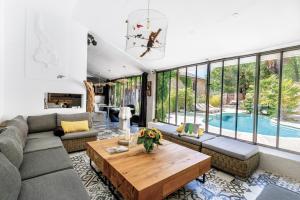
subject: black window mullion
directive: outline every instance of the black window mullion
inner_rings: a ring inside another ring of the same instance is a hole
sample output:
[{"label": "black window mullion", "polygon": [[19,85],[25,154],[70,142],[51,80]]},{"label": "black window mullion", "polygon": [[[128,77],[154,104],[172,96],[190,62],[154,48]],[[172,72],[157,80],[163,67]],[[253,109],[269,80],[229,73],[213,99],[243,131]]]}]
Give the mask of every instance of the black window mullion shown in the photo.
[{"label": "black window mullion", "polygon": [[162,94],[161,93],[162,97],[161,100],[162,98],[162,103],[161,107],[162,109],[161,114],[161,118],[164,123],[164,115],[163,117],[164,109],[164,105],[163,107],[164,101],[164,78],[165,72],[163,72],[162,77],[162,83],[161,88],[162,86],[161,90]]},{"label": "black window mullion", "polygon": [[256,76],[255,83],[255,88],[254,103],[253,108],[254,106],[254,112],[253,131],[253,143],[256,144],[257,142],[257,132],[258,114],[258,108],[259,98],[259,94],[260,70],[260,64],[261,56],[262,55],[258,54],[256,56],[256,63],[255,78]]},{"label": "black window mullion", "polygon": [[160,73],[156,73],[156,78],[155,85],[156,89],[155,87],[156,95],[155,93],[156,98],[155,96],[156,99],[155,102],[156,100],[155,105],[155,118],[158,119],[158,115],[157,111],[158,105],[157,107],[158,97],[158,74]]},{"label": "black window mullion", "polygon": [[196,111],[197,96],[197,87],[198,83],[197,85],[198,78],[197,80],[197,71],[198,67],[196,64],[195,69],[196,67],[195,71],[196,69],[195,78],[195,95],[194,110],[194,124],[196,124],[197,110]]},{"label": "black window mullion", "polygon": [[168,104],[169,108],[169,112],[168,119],[168,123],[170,123],[170,106],[171,108],[170,104],[171,98],[170,99],[171,89],[171,69],[169,72],[169,95],[168,93],[169,97],[169,103],[168,101],[169,105]]},{"label": "black window mullion", "polygon": [[176,98],[175,105],[176,103],[175,110],[175,124],[177,125],[178,116],[177,118],[178,111],[178,83],[179,75],[179,71],[177,68],[176,75]]},{"label": "black window mullion", "polygon": [[209,115],[209,103],[210,87],[210,61],[207,65],[207,73],[206,88],[206,104],[205,119],[205,131],[208,132]]},{"label": "black window mullion", "polygon": [[279,73],[279,84],[278,101],[278,107],[277,120],[277,124],[276,141],[276,148],[280,147],[279,146],[279,142],[280,128],[281,111],[281,101],[282,89],[281,85],[282,87],[283,65],[283,51],[281,51],[280,54],[280,64],[279,68],[280,66]]},{"label": "black window mullion", "polygon": [[235,123],[235,139],[237,139],[237,132],[238,120],[238,116],[239,100],[239,90],[240,74],[240,58],[238,58],[237,73],[237,80],[236,95],[236,108]]},{"label": "black window mullion", "polygon": [[219,134],[222,135],[222,127],[223,111],[223,96],[224,84],[223,86],[224,82],[224,60],[222,60],[222,66],[221,81],[221,102],[220,113],[221,111],[220,118],[220,130]]},{"label": "black window mullion", "polygon": [[187,67],[185,67],[185,94],[184,109],[184,123],[186,123],[186,107],[187,93]]}]

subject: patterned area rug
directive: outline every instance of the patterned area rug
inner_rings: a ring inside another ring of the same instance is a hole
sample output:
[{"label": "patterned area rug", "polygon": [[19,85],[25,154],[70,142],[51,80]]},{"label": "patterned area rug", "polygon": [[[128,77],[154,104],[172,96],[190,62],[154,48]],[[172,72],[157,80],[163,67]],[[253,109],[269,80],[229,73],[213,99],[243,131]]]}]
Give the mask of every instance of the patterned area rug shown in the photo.
[{"label": "patterned area rug", "polygon": [[[257,170],[251,177],[246,180],[242,180],[237,178],[230,182],[222,176],[219,176],[218,170],[212,168],[207,175],[207,179],[204,185],[196,181],[192,181],[182,188],[165,199],[170,200],[241,200],[255,200],[264,187],[266,185],[272,183],[296,192],[300,194],[300,183],[299,183],[288,178],[279,176],[262,170]],[[103,183],[89,166],[89,159],[85,152],[75,153],[69,155],[73,163],[74,168],[78,173],[92,200],[113,200],[114,198],[107,186]],[[107,131],[99,134],[99,139],[111,138],[118,135]]]}]

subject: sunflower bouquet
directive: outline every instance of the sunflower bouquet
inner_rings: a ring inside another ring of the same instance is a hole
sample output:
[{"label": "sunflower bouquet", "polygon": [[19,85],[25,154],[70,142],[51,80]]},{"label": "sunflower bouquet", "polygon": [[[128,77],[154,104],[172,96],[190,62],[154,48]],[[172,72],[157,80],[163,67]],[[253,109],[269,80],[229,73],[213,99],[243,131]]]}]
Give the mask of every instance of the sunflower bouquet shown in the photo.
[{"label": "sunflower bouquet", "polygon": [[146,128],[144,128],[140,130],[139,135],[137,142],[139,144],[143,144],[145,149],[147,153],[150,153],[154,148],[154,144],[159,145],[161,145],[160,140],[162,139],[162,135],[160,131],[155,128],[150,129]]}]

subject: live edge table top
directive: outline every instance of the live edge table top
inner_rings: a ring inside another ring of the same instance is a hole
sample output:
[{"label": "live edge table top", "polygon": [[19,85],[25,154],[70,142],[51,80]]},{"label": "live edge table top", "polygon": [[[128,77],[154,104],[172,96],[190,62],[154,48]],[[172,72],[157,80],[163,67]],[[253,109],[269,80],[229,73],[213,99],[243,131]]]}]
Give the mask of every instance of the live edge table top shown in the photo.
[{"label": "live edge table top", "polygon": [[116,188],[123,196],[126,199],[134,200],[149,199],[153,200],[162,199],[172,193],[179,189],[186,184],[207,172],[211,166],[211,160],[210,156],[198,152],[165,140],[162,141],[163,145],[161,145],[151,153],[145,153],[143,145],[137,145],[131,148],[126,152],[114,154],[109,154],[105,149],[109,147],[117,146],[118,137],[112,139],[100,140],[87,143],[87,154],[103,174]]}]

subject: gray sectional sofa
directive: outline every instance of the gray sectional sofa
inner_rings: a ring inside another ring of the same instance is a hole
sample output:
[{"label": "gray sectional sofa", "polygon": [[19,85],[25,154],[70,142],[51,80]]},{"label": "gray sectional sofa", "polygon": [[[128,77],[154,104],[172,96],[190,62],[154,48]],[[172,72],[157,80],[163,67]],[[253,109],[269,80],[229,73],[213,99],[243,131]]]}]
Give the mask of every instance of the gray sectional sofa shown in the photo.
[{"label": "gray sectional sofa", "polygon": [[[57,114],[38,116],[28,117],[27,122],[22,116],[3,122],[0,129],[0,199],[5,200],[86,200],[90,199],[79,177],[73,168],[72,163],[66,150],[63,145],[63,140],[70,140],[75,138],[68,138],[62,139],[54,135],[53,129],[57,127]],[[81,119],[88,114],[76,114],[67,116],[70,121]],[[75,139],[82,137],[82,133],[76,134]],[[95,136],[96,134],[87,133],[88,137]]]},{"label": "gray sectional sofa", "polygon": [[176,130],[177,127],[173,125],[162,123],[157,123],[151,122],[147,124],[149,128],[156,128],[162,132],[164,138],[170,141],[187,147],[201,152],[208,155],[212,156],[212,166],[219,169],[231,174],[244,178],[249,177],[257,168],[259,164],[259,154],[257,145],[253,145],[248,143],[229,138],[206,133],[199,138],[184,136],[179,136]]}]

